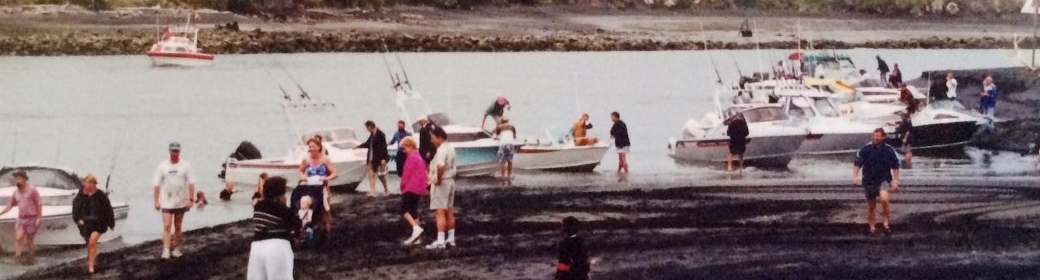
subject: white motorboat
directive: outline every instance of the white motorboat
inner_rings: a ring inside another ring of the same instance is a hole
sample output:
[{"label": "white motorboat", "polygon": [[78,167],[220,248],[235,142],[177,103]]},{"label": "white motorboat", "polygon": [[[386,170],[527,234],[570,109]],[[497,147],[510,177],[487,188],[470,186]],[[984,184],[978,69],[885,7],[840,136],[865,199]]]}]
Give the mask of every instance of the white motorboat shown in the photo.
[{"label": "white motorboat", "polygon": [[356,138],[353,130],[346,128],[334,128],[309,131],[302,134],[299,144],[290,149],[286,156],[267,158],[239,160],[230,156],[225,163],[224,181],[235,185],[235,187],[255,187],[259,180],[259,175],[266,172],[270,177],[279,176],[286,178],[288,187],[296,187],[299,182],[299,172],[301,164],[308,155],[306,141],[320,134],[323,138],[323,145],[328,154],[329,158],[339,175],[336,179],[330,182],[330,187],[337,189],[352,190],[362,181],[367,171],[367,149],[355,149],[360,142]]},{"label": "white motorboat", "polygon": [[[986,120],[958,110],[938,108],[934,106],[926,105],[911,117],[912,126],[910,132],[914,137],[913,149],[936,149],[959,148],[969,143],[981,125],[985,124]],[[905,112],[905,106],[898,104],[882,104],[860,101],[844,104],[846,117],[853,120],[893,127],[898,126],[901,121],[899,113]],[[900,147],[903,135],[895,133],[889,133],[887,142],[895,147]]]},{"label": "white motorboat", "polygon": [[599,165],[610,146],[607,141],[601,141],[593,145],[576,146],[570,132],[570,126],[552,127],[546,131],[546,138],[524,139],[524,145],[516,150],[513,163],[514,167],[519,169],[557,171],[589,172]]},{"label": "white motorboat", "polygon": [[145,53],[151,60],[154,66],[205,66],[213,64],[214,59],[214,55],[203,53],[201,48],[198,47],[198,33],[199,29],[191,26],[190,17],[187,24],[183,26],[171,27],[167,27],[163,32],[158,42],[152,45]]},{"label": "white motorboat", "polygon": [[729,153],[729,139],[724,121],[738,113],[742,113],[748,124],[749,130],[744,158],[747,165],[782,167],[787,165],[801,146],[807,134],[806,121],[792,120],[784,113],[782,105],[770,103],[754,105],[748,104],[736,104],[724,111],[719,100],[720,91],[716,91],[715,100],[717,112],[708,112],[700,121],[692,119],[688,120],[681,129],[681,138],[672,138],[669,142],[669,155],[677,160],[707,162],[725,162]]},{"label": "white motorboat", "polygon": [[779,102],[783,107],[784,113],[793,119],[805,119],[808,124],[808,134],[797,154],[813,154],[817,155],[853,153],[857,151],[865,144],[869,142],[875,129],[880,127],[891,133],[896,129],[892,126],[880,126],[876,123],[854,121],[842,116],[838,108],[832,101],[833,94],[812,90],[799,90],[795,91],[783,90],[774,93],[780,98]]},{"label": "white motorboat", "polygon": [[[74,174],[63,169],[37,166],[25,166],[16,168],[8,167],[0,169],[0,205],[6,205],[10,202],[11,196],[16,189],[12,175],[15,170],[24,170],[28,175],[30,184],[37,188],[43,203],[41,226],[34,240],[36,244],[45,246],[72,245],[81,245],[85,243],[72,217],[72,201],[82,186],[80,179]],[[14,249],[10,247],[15,241],[15,225],[18,215],[18,209],[14,208],[9,212],[0,217],[0,247],[6,252]],[[101,236],[100,242],[112,240],[120,237],[121,222],[128,218],[129,206],[126,202],[112,201],[116,222],[116,228]]]},{"label": "white motorboat", "polygon": [[[501,142],[493,137],[490,133],[474,126],[466,126],[453,123],[445,113],[434,113],[420,94],[416,91],[399,88],[396,93],[397,97],[396,103],[403,120],[412,124],[413,131],[418,131],[420,126],[417,121],[418,117],[426,116],[430,122],[444,129],[448,136],[447,142],[455,148],[457,161],[457,176],[466,177],[484,176],[494,174],[499,168],[497,157],[498,150]],[[396,145],[388,146],[389,154],[394,155],[397,149]],[[388,165],[388,169],[396,169],[395,165]],[[520,143],[517,148],[524,147]]]}]

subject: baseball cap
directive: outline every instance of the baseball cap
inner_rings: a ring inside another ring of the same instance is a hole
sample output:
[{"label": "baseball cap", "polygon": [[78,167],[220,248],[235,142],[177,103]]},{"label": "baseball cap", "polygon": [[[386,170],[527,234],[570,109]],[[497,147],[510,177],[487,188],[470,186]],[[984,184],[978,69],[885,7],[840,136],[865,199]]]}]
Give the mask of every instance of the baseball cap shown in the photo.
[{"label": "baseball cap", "polygon": [[176,142],[171,142],[169,145],[169,150],[172,151],[180,151],[181,149],[181,145],[180,143],[175,141]]},{"label": "baseball cap", "polygon": [[500,105],[504,105],[508,102],[507,101],[504,97],[500,96],[497,99],[497,104]]}]

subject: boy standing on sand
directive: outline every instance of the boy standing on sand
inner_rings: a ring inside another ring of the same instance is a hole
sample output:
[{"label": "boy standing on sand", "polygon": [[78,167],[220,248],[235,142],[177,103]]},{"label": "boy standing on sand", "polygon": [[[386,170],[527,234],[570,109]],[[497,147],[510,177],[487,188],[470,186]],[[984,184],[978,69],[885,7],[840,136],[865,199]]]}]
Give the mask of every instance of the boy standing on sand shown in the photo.
[{"label": "boy standing on sand", "polygon": [[[889,192],[897,192],[899,188],[900,163],[896,151],[892,146],[884,144],[885,134],[884,129],[878,128],[873,131],[872,141],[860,149],[855,158],[853,173],[853,185],[858,187],[862,185],[864,189],[868,206],[868,226],[870,235],[874,235],[876,231],[876,224],[875,209],[880,197],[882,208],[882,222],[886,236],[891,234],[890,221]],[[861,182],[859,175],[861,168],[863,172]]]},{"label": "boy standing on sand", "polygon": [[455,220],[453,211],[455,191],[456,159],[455,149],[450,144],[446,143],[447,135],[443,128],[437,127],[432,131],[431,139],[433,144],[437,149],[436,154],[429,165],[428,181],[430,185],[430,208],[435,211],[437,232],[437,241],[426,246],[427,249],[444,249],[449,245],[455,247]]},{"label": "boy standing on sand", "polygon": [[194,203],[195,179],[189,163],[180,159],[181,144],[173,141],[169,146],[169,159],[160,163],[153,178],[154,192],[154,206],[157,211],[161,211],[163,222],[163,235],[162,242],[163,246],[161,258],[165,260],[171,257],[179,257],[183,255],[179,247],[183,241],[182,227],[184,214],[191,209]]},{"label": "boy standing on sand", "polygon": [[559,254],[558,258],[558,262],[554,279],[559,280],[587,280],[591,265],[585,249],[583,239],[577,234],[578,230],[579,222],[574,216],[568,216],[562,220],[562,229],[566,236],[558,245]]},{"label": "boy standing on sand", "polygon": [[[18,207],[18,216],[15,227],[16,238],[15,243],[15,254],[14,258],[18,261],[30,264],[34,261],[36,249],[34,239],[42,220],[42,203],[40,195],[36,189],[27,183],[28,177],[24,171],[19,170],[13,173],[16,189],[13,193],[10,202],[0,213],[0,215],[5,214],[15,207]],[[21,257],[21,249],[24,244],[28,250],[29,257],[23,260]]]}]

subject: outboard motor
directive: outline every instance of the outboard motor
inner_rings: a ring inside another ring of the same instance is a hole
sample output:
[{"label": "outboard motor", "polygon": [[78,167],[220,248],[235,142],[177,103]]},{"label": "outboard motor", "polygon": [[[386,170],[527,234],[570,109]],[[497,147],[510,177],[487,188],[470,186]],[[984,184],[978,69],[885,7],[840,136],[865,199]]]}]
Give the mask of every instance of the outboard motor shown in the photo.
[{"label": "outboard motor", "polygon": [[[229,155],[229,158],[233,158],[237,160],[245,160],[258,159],[262,158],[262,155],[258,148],[249,141],[242,141],[239,145],[234,152]],[[226,163],[222,163],[222,171],[218,174],[218,178],[223,179],[225,178],[226,170]]]}]

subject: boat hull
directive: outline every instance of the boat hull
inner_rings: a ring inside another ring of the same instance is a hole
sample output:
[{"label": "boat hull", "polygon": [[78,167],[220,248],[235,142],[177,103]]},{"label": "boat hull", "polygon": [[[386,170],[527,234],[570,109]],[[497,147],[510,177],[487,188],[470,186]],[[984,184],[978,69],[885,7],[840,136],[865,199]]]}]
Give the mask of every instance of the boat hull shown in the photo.
[{"label": "boat hull", "polygon": [[592,172],[600,163],[609,149],[608,145],[602,144],[602,145],[578,147],[542,146],[525,146],[521,148],[516,152],[513,163],[514,168],[529,170],[558,171],[569,172]]},{"label": "boat hull", "polygon": [[[748,139],[744,156],[746,165],[771,167],[786,167],[796,152],[801,147],[806,135],[784,135],[778,136],[752,137]],[[670,146],[670,156],[677,160],[684,161],[715,162],[726,162],[729,151],[729,139],[689,139],[685,140],[675,140]]]},{"label": "boat hull", "polygon": [[213,55],[197,53],[170,53],[148,52],[147,55],[151,60],[154,66],[185,66],[189,67],[206,66],[211,65],[215,59]]},{"label": "boat hull", "polygon": [[[287,186],[293,188],[297,186],[299,181],[299,163],[293,164],[288,163],[283,159],[259,159],[255,160],[230,161],[227,166],[225,177],[225,182],[234,184],[236,188],[244,188],[255,187],[259,180],[260,173],[266,173],[271,177],[279,176],[287,179]],[[336,179],[330,182],[330,187],[343,190],[350,190],[358,185],[366,175],[368,170],[367,164],[363,161],[356,161],[336,162],[334,164],[339,175]]]},{"label": "boat hull", "polygon": [[869,142],[872,136],[872,132],[865,132],[861,133],[838,133],[810,134],[805,136],[805,140],[797,151],[797,154],[804,155],[819,155],[842,154],[849,154],[857,152],[862,147]]},{"label": "boat hull", "polygon": [[[72,217],[72,206],[67,204],[62,206],[45,206],[40,228],[34,240],[37,245],[48,246],[73,245],[81,245],[86,243],[80,234],[79,229]],[[15,240],[15,232],[16,214],[12,215],[5,215],[5,218],[0,219],[0,246],[5,251],[9,252],[13,250],[12,246]],[[113,205],[114,215],[116,219],[116,227],[101,235],[100,242],[113,240],[121,236],[122,223],[128,217],[129,207],[126,203],[118,203]]]},{"label": "boat hull", "polygon": [[[461,177],[474,177],[491,175],[498,171],[499,167],[497,156],[498,146],[461,147],[455,146],[457,163],[456,176]],[[388,172],[399,173],[395,164],[392,162],[388,164]],[[388,147],[388,153],[392,156],[397,154],[397,146]]]},{"label": "boat hull", "polygon": [[[911,135],[918,135],[918,137],[913,137],[912,150],[917,151],[921,150],[938,149],[943,150],[961,148],[969,143],[978,129],[978,124],[974,121],[961,121],[957,122],[942,123],[923,125],[916,125],[911,128]],[[886,143],[901,150],[902,148],[902,135],[893,133],[888,135]]]}]

